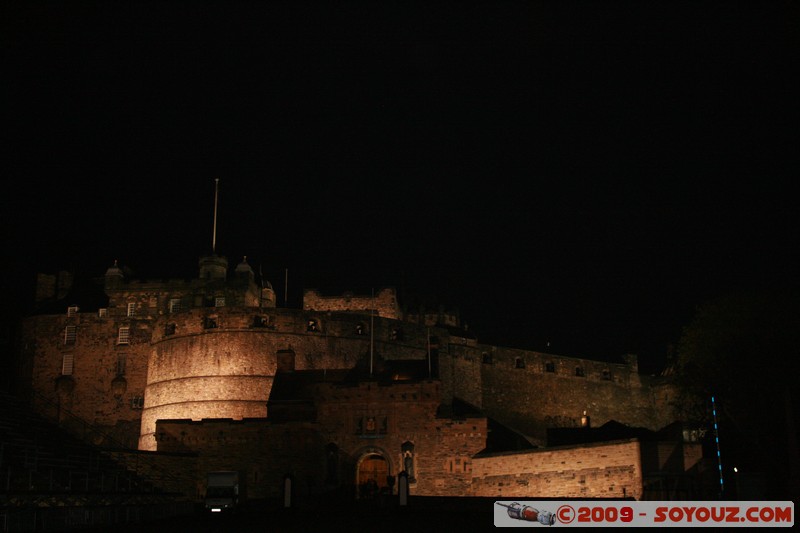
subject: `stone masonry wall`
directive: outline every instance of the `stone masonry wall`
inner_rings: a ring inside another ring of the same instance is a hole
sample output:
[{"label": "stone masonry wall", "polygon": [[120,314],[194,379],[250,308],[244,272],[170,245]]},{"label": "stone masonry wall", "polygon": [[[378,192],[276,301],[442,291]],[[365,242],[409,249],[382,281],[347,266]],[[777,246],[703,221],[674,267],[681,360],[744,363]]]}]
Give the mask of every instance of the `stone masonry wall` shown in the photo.
[{"label": "stone masonry wall", "polygon": [[340,296],[323,296],[317,290],[309,289],[304,291],[303,310],[349,312],[357,312],[368,315],[370,309],[374,309],[377,316],[393,319],[400,319],[400,313],[397,301],[396,290],[389,288],[379,289],[375,295],[355,295],[350,293]]},{"label": "stone masonry wall", "polygon": [[[318,404],[318,417],[321,431],[329,441],[335,443],[351,464],[355,465],[366,453],[377,453],[388,460],[391,474],[395,476],[404,469],[403,456],[403,444],[413,444],[414,481],[410,485],[410,493],[420,495],[451,495],[464,494],[470,483],[471,457],[486,446],[486,419],[482,417],[457,419],[436,417],[436,412],[440,404],[441,384],[437,380],[413,383],[396,383],[386,386],[375,383],[362,383],[356,387],[328,385],[321,389],[321,397]],[[359,429],[359,422],[372,417],[381,425],[385,419],[386,428],[385,433],[366,434]]]},{"label": "stone masonry wall", "polygon": [[240,472],[240,483],[247,498],[260,498],[282,496],[284,478],[289,474],[295,482],[295,494],[300,495],[310,495],[324,491],[324,450],[325,442],[314,424],[304,423],[274,424],[264,419],[245,419],[237,421],[226,419],[200,421],[180,420],[159,420],[157,427],[159,450],[171,453],[180,452],[197,452],[195,481],[199,491],[203,493],[207,472],[231,469]]},{"label": "stone masonry wall", "polygon": [[[147,390],[142,421],[140,449],[154,450],[153,433],[156,419],[189,418],[193,419],[267,417],[266,405],[276,367],[276,359],[278,351],[292,351],[295,355],[295,370],[351,368],[369,353],[369,335],[357,334],[356,326],[361,323],[358,315],[304,312],[293,310],[260,310],[222,307],[193,309],[160,317],[153,329],[153,347],[148,367]],[[427,337],[419,338],[426,329],[409,327],[400,341],[389,341],[391,321],[380,319],[373,324],[376,330],[375,349],[380,356],[389,359],[424,359],[427,355],[425,349]],[[253,327],[254,316],[265,317],[265,327]],[[316,331],[307,331],[308,318],[316,320]],[[214,319],[215,327],[207,328],[207,319]]]},{"label": "stone masonry wall", "polygon": [[475,496],[504,498],[631,498],[640,499],[642,495],[642,485],[641,449],[638,439],[585,445],[578,447],[561,447],[517,453],[499,454],[473,458],[473,473],[470,495]]},{"label": "stone masonry wall", "polygon": [[634,426],[658,430],[674,420],[667,401],[669,396],[666,390],[656,395],[648,377],[639,375],[634,358],[625,363],[610,363],[523,350],[480,345],[473,347],[452,344],[448,347],[454,395],[484,409],[490,416],[530,437],[539,445],[545,445],[546,429],[550,427],[579,427],[582,414],[586,411],[593,425],[599,426],[611,420]]},{"label": "stone masonry wall", "polygon": [[[203,334],[175,335],[155,343],[148,369],[148,381],[141,427],[140,449],[157,449],[153,439],[157,419],[189,418],[197,420],[205,418],[224,418],[267,417],[266,406],[276,369],[275,351],[265,336],[247,331],[236,332],[215,328]],[[189,320],[195,313],[185,313],[182,317]]]},{"label": "stone masonry wall", "polygon": [[[329,384],[320,385],[317,422],[273,423],[265,419],[223,420],[158,420],[156,434],[159,450],[171,452],[198,452],[198,483],[206,471],[231,469],[241,471],[246,477],[251,498],[281,495],[283,479],[287,474],[293,477],[298,494],[313,494],[338,487],[355,493],[358,463],[367,455],[379,454],[389,463],[389,473],[396,477],[404,467],[402,450],[405,442],[413,445],[414,482],[410,486],[411,493],[419,495],[462,495],[468,492],[472,475],[472,457],[485,446],[486,418],[436,418],[439,385],[436,381],[379,386],[375,383],[363,383],[358,386],[346,387]],[[369,417],[386,421],[385,432],[378,429],[372,433],[357,430],[357,424]],[[331,444],[336,446],[336,485],[330,484],[326,450]]]},{"label": "stone masonry wall", "polygon": [[[62,315],[38,316],[27,318],[23,322],[27,340],[25,354],[31,361],[30,368],[33,390],[46,399],[103,431],[122,443],[135,445],[137,438],[134,431],[141,416],[141,399],[145,391],[149,348],[149,325],[146,320],[139,319],[100,317],[95,313],[79,313],[73,317]],[[117,344],[119,327],[131,327],[129,344]],[[65,356],[72,357],[72,375],[61,376]],[[65,343],[66,326],[75,326],[75,342]]]}]

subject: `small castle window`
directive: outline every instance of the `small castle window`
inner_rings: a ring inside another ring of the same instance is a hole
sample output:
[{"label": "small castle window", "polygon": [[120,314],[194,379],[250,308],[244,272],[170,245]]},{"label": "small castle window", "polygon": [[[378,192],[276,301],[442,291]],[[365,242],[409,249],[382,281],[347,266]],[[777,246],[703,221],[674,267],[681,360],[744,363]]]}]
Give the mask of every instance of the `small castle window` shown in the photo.
[{"label": "small castle window", "polygon": [[575,370],[575,376],[580,377],[585,377],[584,369],[581,367],[576,367]]},{"label": "small castle window", "polygon": [[215,307],[224,307],[225,305],[225,297],[216,297],[215,300]]},{"label": "small castle window", "polygon": [[608,369],[604,369],[602,372],[602,379],[605,380],[611,380],[611,377],[610,372]]},{"label": "small castle window", "polygon": [[126,366],[127,354],[119,354],[117,359],[116,376],[124,376],[126,371]]},{"label": "small castle window", "polygon": [[555,366],[553,362],[546,362],[545,365],[545,371],[549,373],[554,373],[555,371]]},{"label": "small castle window", "polygon": [[79,309],[78,306],[69,306],[67,309],[67,316],[69,317],[73,317],[77,315]]},{"label": "small castle window", "polygon": [[64,339],[64,345],[70,345],[75,344],[76,340],[76,336],[77,328],[76,326],[66,326],[65,330]]},{"label": "small castle window", "polygon": [[142,396],[135,396],[131,398],[131,408],[134,409],[143,409],[144,400]]},{"label": "small castle window", "polygon": [[362,324],[360,323],[356,325],[356,335],[357,335],[361,336],[365,334],[365,326]]},{"label": "small castle window", "polygon": [[117,344],[126,345],[130,343],[130,327],[124,326],[119,328],[118,333],[118,339]]},{"label": "small castle window", "polygon": [[108,315],[108,309],[106,308],[100,308],[98,311],[98,317],[101,318],[106,318]]},{"label": "small castle window", "polygon": [[214,317],[205,317],[204,322],[204,328],[207,329],[213,329],[218,327],[217,319]]},{"label": "small castle window", "polygon": [[129,302],[127,305],[127,315],[128,317],[132,317],[136,315],[136,303],[134,302]]},{"label": "small castle window", "polygon": [[515,368],[518,369],[524,369],[525,367],[525,362],[523,358],[519,357],[515,358]]},{"label": "small castle window", "polygon": [[314,319],[309,319],[307,323],[307,331],[310,332],[314,332],[318,331],[318,324],[316,320]]},{"label": "small castle window", "polygon": [[482,354],[482,363],[485,364],[490,365],[493,363],[491,354],[485,352],[483,353]]},{"label": "small castle window", "polygon": [[70,353],[68,354],[63,354],[62,359],[62,365],[61,374],[66,376],[74,374],[73,373],[74,355]]},{"label": "small castle window", "polygon": [[265,316],[259,315],[255,315],[253,319],[252,327],[259,328],[263,328],[268,326],[268,318]]},{"label": "small castle window", "polygon": [[181,302],[180,298],[171,298],[169,301],[169,312],[170,314],[179,312],[181,309]]},{"label": "small castle window", "polygon": [[402,341],[403,339],[403,330],[400,328],[392,328],[390,335],[391,340],[396,341]]},{"label": "small castle window", "polygon": [[165,333],[164,331],[165,336],[167,336],[174,335],[176,331],[176,324],[174,323],[168,323],[165,327]]}]

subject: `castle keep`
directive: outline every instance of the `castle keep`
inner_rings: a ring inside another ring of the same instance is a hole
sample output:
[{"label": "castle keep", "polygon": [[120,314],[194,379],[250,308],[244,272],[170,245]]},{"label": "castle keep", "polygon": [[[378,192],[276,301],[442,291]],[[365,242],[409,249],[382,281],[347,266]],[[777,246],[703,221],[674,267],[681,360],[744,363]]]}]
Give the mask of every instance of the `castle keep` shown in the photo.
[{"label": "castle keep", "polygon": [[[337,490],[355,493],[372,479],[386,491],[402,471],[408,476],[411,494],[552,497],[645,497],[654,471],[684,473],[700,464],[699,444],[655,433],[677,421],[671,409],[671,387],[663,378],[639,374],[635,355],[613,363],[483,344],[461,325],[457,312],[406,308],[393,288],[383,288],[370,295],[342,294],[333,296],[306,289],[301,308],[279,307],[271,283],[257,278],[245,258],[231,269],[225,257],[214,254],[200,259],[195,280],[143,281],[129,278],[119,264],[111,265],[96,285],[81,287],[67,275],[40,275],[37,293],[40,311],[22,321],[22,376],[31,396],[102,429],[100,442],[156,454],[180,454],[199,483],[210,470],[240,470],[253,498],[279,495],[284,477],[290,474],[308,493]],[[559,431],[583,435],[611,424],[653,432],[652,443],[630,434],[603,441],[560,443],[550,438]]]}]

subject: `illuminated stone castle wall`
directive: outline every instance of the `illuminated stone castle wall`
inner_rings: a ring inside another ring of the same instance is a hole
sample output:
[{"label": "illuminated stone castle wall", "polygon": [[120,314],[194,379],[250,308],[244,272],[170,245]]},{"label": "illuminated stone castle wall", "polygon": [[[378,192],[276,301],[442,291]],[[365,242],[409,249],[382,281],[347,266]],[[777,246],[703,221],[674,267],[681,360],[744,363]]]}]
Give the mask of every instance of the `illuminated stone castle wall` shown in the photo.
[{"label": "illuminated stone castle wall", "polygon": [[[95,313],[77,313],[70,317],[66,315],[34,316],[25,320],[22,325],[22,379],[36,395],[36,400],[50,402],[96,426],[124,445],[137,447],[141,418],[141,408],[147,381],[148,361],[150,353],[150,328],[145,321],[118,320],[114,317],[100,317]],[[122,326],[131,328],[130,344],[118,344],[118,332]],[[75,338],[73,342],[65,341],[65,333],[68,327],[75,327]]]},{"label": "illuminated stone castle wall", "polygon": [[[437,417],[439,382],[384,384],[364,383],[354,386],[319,384],[315,390],[318,404],[316,421],[272,422],[265,420],[208,420],[200,422],[185,420],[165,420],[158,423],[159,450],[173,452],[202,451],[200,470],[231,469],[248,473],[248,490],[251,497],[280,496],[286,474],[296,479],[300,493],[320,491],[333,487],[356,488],[355,472],[366,457],[377,454],[387,462],[387,474],[395,477],[407,467],[405,450],[413,476],[409,481],[412,492],[419,495],[467,494],[472,478],[471,457],[484,448],[487,433],[485,417]],[[269,454],[253,455],[254,450],[269,450]],[[377,423],[371,430],[367,423],[370,419]]]},{"label": "illuminated stone castle wall", "polygon": [[344,295],[324,296],[315,290],[305,290],[303,297],[303,307],[307,310],[345,312],[359,312],[363,314],[372,310],[378,316],[394,319],[401,319],[401,312],[399,308],[395,291],[390,289],[380,289],[373,295],[356,295],[348,292]]},{"label": "illuminated stone castle wall", "polygon": [[[280,372],[353,369],[372,353],[378,361],[412,361],[428,367],[437,391],[431,398],[391,398],[398,389],[351,390],[347,398],[332,390],[320,392],[316,422],[290,425],[268,424],[262,430],[246,429],[238,438],[224,431],[226,444],[241,443],[243,461],[258,465],[251,476],[278,476],[269,469],[284,448],[291,458],[307,445],[290,444],[297,434],[313,451],[335,442],[345,462],[357,463],[367,448],[353,430],[351,415],[360,409],[390,413],[392,431],[383,438],[386,447],[373,443],[395,473],[400,470],[399,446],[406,441],[419,448],[414,463],[425,476],[412,486],[416,494],[460,494],[496,490],[500,485],[473,471],[472,457],[486,445],[486,418],[468,423],[454,418],[444,423],[435,413],[437,407],[460,399],[539,446],[545,446],[547,428],[577,427],[585,411],[596,427],[609,420],[656,430],[675,420],[669,408],[669,387],[638,373],[635,356],[617,364],[481,344],[460,325],[456,312],[402,311],[393,289],[380,289],[375,295],[330,297],[308,290],[301,309],[277,308],[271,285],[259,286],[244,260],[227,276],[224,258],[202,258],[199,278],[191,281],[129,281],[116,265],[107,271],[103,287],[108,303],[106,308],[34,315],[23,321],[22,378],[40,396],[100,428],[128,446],[160,451],[193,442],[189,448],[222,446],[207,433],[215,420],[248,429],[252,420],[270,421],[269,403],[275,378]],[[628,486],[627,469],[615,473],[617,486]],[[492,459],[483,457],[484,472],[491,472]],[[70,296],[61,291],[65,307],[71,305]],[[397,374],[395,388],[409,377]],[[302,468],[317,469],[316,458]],[[54,288],[45,286],[38,294],[40,298]],[[213,452],[197,460],[213,462]],[[159,427],[166,428],[166,437],[160,438]],[[173,432],[170,424],[184,424]],[[258,441],[255,449],[245,443]]]},{"label": "illuminated stone castle wall", "polygon": [[[186,418],[196,420],[214,418],[250,418],[267,416],[267,402],[278,363],[278,353],[291,354],[292,368],[298,370],[352,368],[370,349],[369,323],[360,315],[272,308],[268,309],[219,307],[195,309],[171,314],[157,320],[152,337],[140,445],[141,449],[155,449],[154,433],[156,420]],[[424,348],[426,329],[404,324],[401,341],[390,341],[397,327],[393,320],[374,319],[374,348],[384,359],[421,359],[427,356]]]},{"label": "illuminated stone castle wall", "polygon": [[473,496],[517,497],[521,494],[542,495],[557,498],[642,498],[643,476],[641,461],[641,442],[634,440],[589,444],[579,447],[563,447],[519,453],[498,454],[486,457],[473,458],[473,476],[470,492]]},{"label": "illuminated stone castle wall", "polygon": [[539,445],[546,445],[546,429],[556,427],[579,427],[582,414],[586,412],[596,427],[613,420],[633,426],[658,430],[675,420],[669,403],[670,388],[649,376],[640,376],[636,356],[629,355],[623,363],[610,363],[523,350],[481,345],[451,344],[448,348],[452,378],[453,395],[485,410],[504,423],[529,436]]}]

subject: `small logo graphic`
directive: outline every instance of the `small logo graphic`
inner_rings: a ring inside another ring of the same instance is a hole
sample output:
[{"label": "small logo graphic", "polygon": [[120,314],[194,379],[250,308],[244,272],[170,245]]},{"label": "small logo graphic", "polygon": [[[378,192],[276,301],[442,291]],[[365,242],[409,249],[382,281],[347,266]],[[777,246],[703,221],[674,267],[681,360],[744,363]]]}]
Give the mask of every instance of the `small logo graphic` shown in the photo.
[{"label": "small logo graphic", "polygon": [[542,511],[526,505],[524,506],[517,502],[507,505],[499,502],[495,502],[499,505],[507,508],[507,512],[510,517],[515,519],[534,522],[538,522],[543,525],[548,525],[552,526],[555,522],[556,518],[552,512],[546,511]]},{"label": "small logo graphic", "polygon": [[576,514],[574,508],[569,505],[562,505],[557,509],[556,515],[558,519],[561,523],[567,524],[572,523],[575,518]]}]

